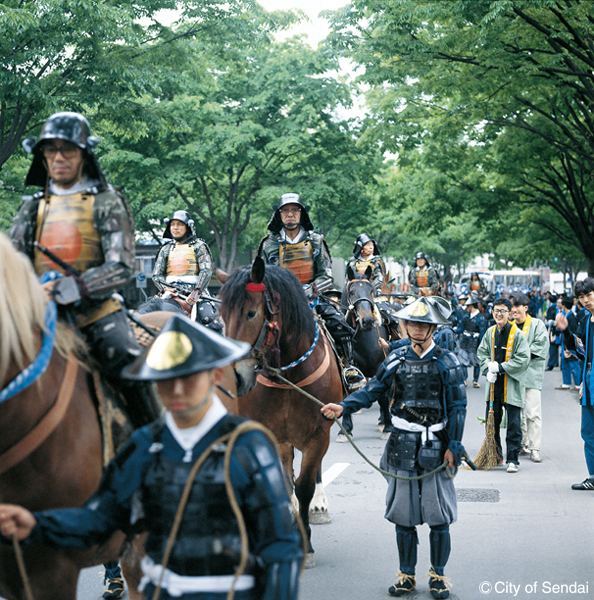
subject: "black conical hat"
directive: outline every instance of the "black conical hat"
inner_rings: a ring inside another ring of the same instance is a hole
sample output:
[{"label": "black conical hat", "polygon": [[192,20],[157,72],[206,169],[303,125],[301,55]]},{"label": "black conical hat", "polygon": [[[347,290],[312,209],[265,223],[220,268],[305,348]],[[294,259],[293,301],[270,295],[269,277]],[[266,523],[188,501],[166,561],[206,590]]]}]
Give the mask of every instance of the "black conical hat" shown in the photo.
[{"label": "black conical hat", "polygon": [[435,297],[422,297],[407,305],[395,315],[398,319],[402,319],[407,321],[420,322],[439,325],[448,323],[448,319],[443,314],[443,308],[439,302],[435,300]]},{"label": "black conical hat", "polygon": [[250,344],[243,342],[239,342],[223,336],[181,315],[173,315],[152,344],[140,357],[122,371],[122,377],[128,379],[154,381],[188,376],[200,372],[228,365],[242,358],[250,349]]}]

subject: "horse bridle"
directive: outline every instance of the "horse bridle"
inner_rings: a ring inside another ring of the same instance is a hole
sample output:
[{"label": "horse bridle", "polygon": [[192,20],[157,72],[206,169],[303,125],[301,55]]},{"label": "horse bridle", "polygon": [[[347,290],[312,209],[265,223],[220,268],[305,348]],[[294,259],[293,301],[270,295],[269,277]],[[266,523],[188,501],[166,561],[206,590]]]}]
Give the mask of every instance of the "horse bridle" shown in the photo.
[{"label": "horse bridle", "polygon": [[[348,307],[348,311],[354,314],[355,320],[359,325],[359,316],[356,311],[357,305],[364,301],[371,303],[372,311],[375,317],[375,303],[373,298],[375,291],[372,282],[367,278],[365,279],[353,279],[349,281],[346,286],[347,299],[349,303]],[[351,302],[350,295],[350,288],[353,283],[365,283],[370,284],[372,292],[372,297],[370,298],[360,297]]]},{"label": "horse bridle", "polygon": [[265,284],[249,282],[245,287],[246,291],[262,292],[264,294],[265,308],[265,314],[263,323],[260,331],[250,351],[245,358],[255,358],[258,362],[258,368],[262,368],[264,364],[264,349],[271,347],[277,342],[280,331],[278,322],[270,319],[278,314],[279,310],[274,311],[274,305],[266,288]]}]

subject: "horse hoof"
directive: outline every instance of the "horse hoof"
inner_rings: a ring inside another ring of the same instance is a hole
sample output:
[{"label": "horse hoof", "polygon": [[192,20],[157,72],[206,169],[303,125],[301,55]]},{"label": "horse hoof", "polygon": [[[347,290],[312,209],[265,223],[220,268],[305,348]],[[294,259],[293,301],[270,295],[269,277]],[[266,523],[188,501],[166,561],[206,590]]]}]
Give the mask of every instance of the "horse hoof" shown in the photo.
[{"label": "horse hoof", "polygon": [[359,415],[362,414],[362,409],[359,409],[359,410],[351,414],[355,415]]},{"label": "horse hoof", "polygon": [[379,432],[383,432],[385,428],[385,425],[381,424],[378,424],[377,427],[377,431]]},{"label": "horse hoof", "polygon": [[326,524],[331,523],[331,518],[327,510],[316,510],[309,512],[309,523],[313,525]]},{"label": "horse hoof", "polygon": [[383,440],[388,440],[390,436],[390,432],[387,432],[385,431],[381,434],[380,439]]},{"label": "horse hoof", "polygon": [[338,443],[344,443],[348,442],[348,439],[346,435],[342,433],[340,433],[339,435],[338,433],[336,440],[334,440]]},{"label": "horse hoof", "polygon": [[308,553],[305,559],[305,564],[304,568],[307,569],[313,568],[316,566],[316,562],[314,553],[312,552],[313,553]]}]

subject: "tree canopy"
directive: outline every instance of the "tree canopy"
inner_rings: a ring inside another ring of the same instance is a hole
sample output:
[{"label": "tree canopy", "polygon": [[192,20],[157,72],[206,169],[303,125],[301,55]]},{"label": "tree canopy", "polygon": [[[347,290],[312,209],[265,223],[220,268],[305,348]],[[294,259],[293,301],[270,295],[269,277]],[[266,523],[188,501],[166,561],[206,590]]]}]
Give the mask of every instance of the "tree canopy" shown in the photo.
[{"label": "tree canopy", "polygon": [[588,259],[590,274],[594,273],[594,228],[591,172],[594,131],[591,117],[594,89],[592,83],[594,16],[594,3],[576,0],[453,0],[444,2],[424,0],[355,1],[334,16],[334,46],[364,66],[363,80],[371,86],[367,99],[377,125],[368,131],[381,141],[383,148],[398,155],[405,165],[416,153],[427,170],[435,169],[447,176],[465,201],[461,207],[452,193],[449,200],[454,214],[479,216],[478,227],[498,234],[483,237],[486,243],[479,250],[497,253],[497,245],[510,237],[498,227],[514,219],[522,224],[522,232],[536,227],[541,234],[574,246]]}]

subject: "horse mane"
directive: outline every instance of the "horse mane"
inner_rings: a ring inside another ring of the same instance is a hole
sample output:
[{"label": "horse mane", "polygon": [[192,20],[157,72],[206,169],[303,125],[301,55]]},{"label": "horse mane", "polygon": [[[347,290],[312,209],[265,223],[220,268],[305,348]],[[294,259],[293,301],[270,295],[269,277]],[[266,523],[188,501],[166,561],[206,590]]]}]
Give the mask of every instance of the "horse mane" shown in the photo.
[{"label": "horse mane", "polygon": [[[46,308],[48,302],[47,295],[39,283],[31,262],[26,256],[15,249],[6,235],[0,233],[0,388],[5,386],[9,368],[15,363],[21,371],[35,359],[39,348],[40,334],[46,330],[45,323]],[[67,355],[75,343],[73,332],[60,327],[55,344],[62,355]]]},{"label": "horse mane", "polygon": [[[282,321],[282,329],[281,334],[288,338],[293,338],[297,344],[304,334],[311,342],[315,334],[315,320],[299,281],[290,270],[278,266],[266,265],[264,283],[272,303],[278,307]],[[234,310],[242,311],[247,294],[246,286],[250,281],[251,267],[242,267],[231,274],[228,280],[220,290],[221,314],[225,322]]]}]

